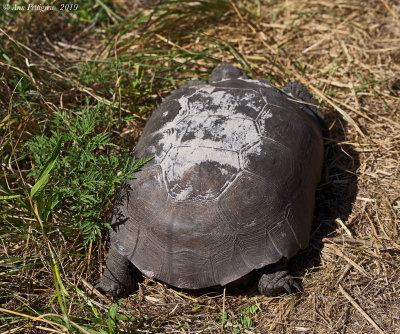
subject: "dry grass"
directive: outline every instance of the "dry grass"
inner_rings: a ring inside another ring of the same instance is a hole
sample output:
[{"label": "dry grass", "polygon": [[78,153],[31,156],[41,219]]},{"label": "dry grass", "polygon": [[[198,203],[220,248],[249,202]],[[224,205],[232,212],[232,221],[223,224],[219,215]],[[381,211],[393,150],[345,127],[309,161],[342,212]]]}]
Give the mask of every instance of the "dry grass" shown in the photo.
[{"label": "dry grass", "polygon": [[[204,30],[199,21],[199,37],[184,37],[160,31],[150,37],[147,45],[153,48],[183,50],[189,53],[210,49],[209,40],[234,47],[238,54],[228,48],[216,48],[211,56],[253,71],[252,75],[266,77],[278,85],[290,80],[301,80],[319,100],[327,121],[325,163],[323,176],[317,192],[317,204],[310,246],[291,261],[293,272],[302,279],[305,290],[303,294],[271,298],[256,295],[254,287],[244,291],[219,289],[201,294],[193,294],[169,288],[160,283],[145,278],[137,293],[123,301],[119,309],[120,313],[134,316],[139,320],[122,326],[127,332],[137,330],[144,333],[338,333],[400,333],[400,84],[400,4],[393,0],[344,1],[294,0],[272,1],[257,6],[257,2],[235,4],[218,22]],[[107,309],[112,301],[92,293],[88,282],[94,282],[102,270],[98,262],[104,263],[105,245],[95,244],[91,250],[91,258],[83,261],[74,257],[64,262],[65,286],[80,286],[100,309]],[[114,49],[105,43],[94,42],[102,35],[83,36],[69,44],[76,46],[63,55],[70,60],[94,59],[100,55],[127,54],[144,47],[135,45],[134,38],[141,33],[133,29],[115,36],[122,44]],[[41,304],[47,302],[52,290],[51,268],[45,267],[38,271],[26,270],[9,282],[15,295],[6,306],[11,310],[18,305],[18,297],[27,290],[27,283],[22,287],[19,282],[33,281],[47,293],[42,295],[38,287],[34,292]],[[114,128],[114,136],[136,141],[143,123],[131,122]],[[188,68],[207,71],[216,64],[204,58],[187,64]],[[57,60],[57,49],[42,54],[62,63],[67,60]],[[60,99],[54,99],[48,94],[46,98],[60,108]],[[75,90],[72,98],[86,93],[82,87]],[[37,322],[30,329],[38,333],[43,323]],[[129,102],[123,98],[121,108],[129,108]],[[11,254],[17,250],[3,248],[1,252]],[[159,88],[159,95],[165,95],[168,89]],[[74,246],[65,242],[61,247],[68,249]],[[90,89],[90,94],[101,95],[98,91]],[[42,250],[32,251],[40,258]],[[47,45],[60,45],[51,40]]]}]

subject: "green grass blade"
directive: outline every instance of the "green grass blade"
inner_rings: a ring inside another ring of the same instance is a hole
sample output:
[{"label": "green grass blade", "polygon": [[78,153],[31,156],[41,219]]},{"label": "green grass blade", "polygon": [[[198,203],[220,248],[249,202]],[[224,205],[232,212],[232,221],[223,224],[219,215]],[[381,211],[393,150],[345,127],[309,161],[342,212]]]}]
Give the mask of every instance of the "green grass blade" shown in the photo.
[{"label": "green grass blade", "polygon": [[46,222],[51,212],[58,203],[60,202],[61,198],[61,194],[53,194],[47,202],[44,209],[44,221]]},{"label": "green grass blade", "polygon": [[22,196],[20,195],[11,195],[7,196],[0,196],[0,200],[7,200],[16,198],[20,198]]},{"label": "green grass blade", "polygon": [[118,333],[117,322],[117,311],[122,299],[119,299],[116,303],[111,306],[108,313],[108,319],[109,333]]},{"label": "green grass blade", "polygon": [[60,139],[59,139],[50,157],[44,166],[39,176],[39,180],[43,175],[48,174],[49,174],[52,169],[53,169],[59,155],[61,151],[62,140]]},{"label": "green grass blade", "polygon": [[49,180],[49,174],[54,167],[57,161],[59,154],[60,156],[62,142],[61,138],[57,143],[50,157],[45,164],[39,175],[38,180],[32,188],[30,193],[30,197],[33,201],[36,195],[41,193],[48,182]]},{"label": "green grass blade", "polygon": [[38,180],[31,189],[30,196],[32,200],[38,197],[37,195],[39,195],[42,193],[50,178],[50,176],[49,174],[45,174],[40,178]]}]

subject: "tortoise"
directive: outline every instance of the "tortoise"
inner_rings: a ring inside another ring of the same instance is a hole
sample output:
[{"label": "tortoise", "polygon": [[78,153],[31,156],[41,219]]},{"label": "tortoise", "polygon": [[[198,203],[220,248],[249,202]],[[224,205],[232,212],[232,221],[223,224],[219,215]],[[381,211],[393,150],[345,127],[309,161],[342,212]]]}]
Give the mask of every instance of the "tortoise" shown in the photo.
[{"label": "tortoise", "polygon": [[136,288],[138,277],[136,268],[145,275],[181,289],[200,289],[213,286],[224,286],[254,271],[261,272],[258,276],[258,289],[261,294],[273,296],[288,291],[302,290],[301,286],[290,274],[286,262],[300,250],[308,246],[316,191],[323,163],[323,116],[315,106],[316,102],[304,86],[296,82],[290,82],[281,89],[274,88],[267,79],[252,79],[240,70],[223,62],[213,70],[208,81],[192,80],[170,94],[153,113],[146,124],[135,151],[136,157],[155,157],[136,174],[137,179],[124,179],[111,217],[110,247],[104,272],[96,287],[102,292],[121,297],[129,296]]}]

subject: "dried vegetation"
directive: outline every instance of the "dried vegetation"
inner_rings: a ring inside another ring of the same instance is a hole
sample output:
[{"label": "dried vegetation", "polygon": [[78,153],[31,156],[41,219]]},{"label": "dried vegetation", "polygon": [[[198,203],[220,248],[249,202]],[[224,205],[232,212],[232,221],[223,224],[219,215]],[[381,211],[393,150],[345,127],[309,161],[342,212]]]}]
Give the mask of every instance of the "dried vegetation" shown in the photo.
[{"label": "dried vegetation", "polygon": [[[31,17],[29,23],[16,20],[2,33],[5,43],[23,43],[19,50],[32,66],[19,65],[39,94],[30,99],[47,110],[68,108],[83,103],[85,97],[113,105],[120,115],[135,115],[136,119],[114,124],[110,129],[115,143],[134,147],[149,110],[178,83],[191,76],[205,76],[220,59],[239,66],[253,75],[266,77],[278,86],[289,80],[297,80],[305,84],[319,101],[327,123],[324,173],[316,197],[317,202],[310,246],[290,261],[294,273],[303,280],[305,293],[272,298],[256,295],[254,286],[246,290],[221,289],[195,294],[170,288],[145,278],[138,292],[120,303],[117,314],[132,316],[130,321],[121,317],[119,323],[120,332],[164,333],[400,333],[400,4],[395,0],[337,1],[307,0],[259,1],[228,2],[211,20],[203,12],[177,13],[178,20],[172,26],[173,14],[165,20],[160,16],[150,24],[131,25],[129,19],[117,24],[119,15],[128,15],[132,2],[120,1],[117,12],[104,11],[113,25],[106,30],[101,27],[78,33],[74,32],[66,20],[44,14]],[[100,274],[106,248],[104,243],[95,242],[85,251],[74,253],[74,240],[60,239],[57,249],[61,274],[55,275],[45,245],[48,239],[35,235],[36,240],[20,239],[13,230],[9,235],[2,233],[0,268],[9,268],[13,262],[9,259],[33,257],[40,263],[0,278],[1,314],[8,323],[0,324],[0,330],[9,333],[17,332],[66,331],[68,327],[54,320],[63,314],[58,305],[50,302],[57,292],[53,277],[59,277],[68,293],[65,303],[73,330],[85,333],[85,324],[93,322],[96,317],[78,304],[93,305],[104,317],[112,302],[92,291],[91,285]],[[35,132],[43,120],[33,119],[32,112],[9,108],[14,87],[7,79],[9,68],[3,59],[1,118],[4,126],[8,113],[20,113],[20,123],[2,127],[6,131],[2,143],[16,145]],[[86,81],[70,68],[72,64],[119,57],[124,60],[111,79]],[[15,180],[25,174],[17,171],[15,160],[8,164],[3,161],[3,175],[13,171]],[[128,82],[136,80],[141,68],[145,69],[142,86],[133,94]],[[23,36],[18,29],[29,25],[42,25],[41,31],[32,29]],[[29,161],[18,161],[22,168],[29,168]],[[6,143],[11,128],[15,136]],[[65,29],[65,36],[51,29]],[[27,223],[35,217],[20,216]],[[180,11],[188,2],[173,7]],[[143,67],[128,67],[134,63],[142,63]],[[86,297],[74,290],[75,285]]]}]

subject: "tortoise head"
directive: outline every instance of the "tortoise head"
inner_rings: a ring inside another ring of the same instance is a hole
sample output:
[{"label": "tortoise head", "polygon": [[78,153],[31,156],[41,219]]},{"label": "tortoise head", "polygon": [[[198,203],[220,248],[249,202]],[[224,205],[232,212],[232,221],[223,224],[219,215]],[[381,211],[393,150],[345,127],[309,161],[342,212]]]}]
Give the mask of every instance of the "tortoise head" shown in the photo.
[{"label": "tortoise head", "polygon": [[248,76],[237,68],[227,63],[223,62],[213,70],[210,76],[209,81],[210,84],[225,80],[227,80],[239,78],[248,78]]}]

